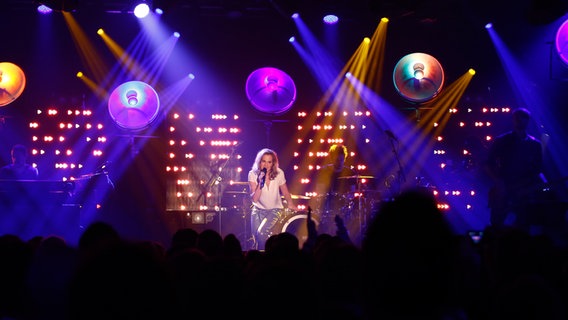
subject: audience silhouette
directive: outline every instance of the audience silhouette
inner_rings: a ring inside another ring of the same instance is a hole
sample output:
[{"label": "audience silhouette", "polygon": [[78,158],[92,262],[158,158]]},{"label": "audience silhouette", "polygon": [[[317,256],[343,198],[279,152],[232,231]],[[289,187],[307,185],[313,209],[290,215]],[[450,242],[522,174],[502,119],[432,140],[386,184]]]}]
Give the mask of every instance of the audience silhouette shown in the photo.
[{"label": "audience silhouette", "polygon": [[458,242],[449,223],[437,207],[437,203],[432,193],[422,189],[409,189],[400,194],[392,201],[383,203],[368,229],[362,248],[364,259],[366,307],[368,315],[372,318],[393,319],[464,319],[464,310],[460,293],[463,288],[461,283],[455,281],[463,271]]},{"label": "audience silhouette", "polygon": [[10,234],[0,235],[0,319],[12,320],[75,319],[183,319],[261,317],[276,319],[434,319],[438,320],[566,319],[568,291],[568,249],[543,235],[531,235],[516,227],[484,229],[481,241],[475,243],[466,235],[457,234],[437,207],[434,195],[422,189],[409,189],[376,207],[360,246],[352,242],[341,218],[336,216],[336,234],[320,233],[311,219],[306,219],[308,236],[303,244],[293,233],[273,234],[267,240],[264,250],[245,250],[235,234],[222,235],[214,230],[179,229],[173,234],[167,247],[158,242],[142,239],[124,239],[109,222],[93,222],[83,231],[76,248],[57,235],[35,237],[27,241]]}]

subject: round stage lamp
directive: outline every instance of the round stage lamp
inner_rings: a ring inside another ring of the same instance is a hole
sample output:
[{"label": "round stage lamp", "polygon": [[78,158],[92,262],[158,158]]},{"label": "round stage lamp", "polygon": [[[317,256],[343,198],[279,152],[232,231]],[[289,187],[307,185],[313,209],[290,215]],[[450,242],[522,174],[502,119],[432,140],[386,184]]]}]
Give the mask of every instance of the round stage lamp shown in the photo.
[{"label": "round stage lamp", "polygon": [[294,82],[290,76],[284,72],[276,68],[270,67],[264,67],[256,70],[249,75],[246,82],[246,91],[247,97],[255,109],[265,114],[274,115],[280,115],[288,111],[293,104],[296,98],[296,87]]},{"label": "round stage lamp", "polygon": [[555,42],[556,51],[558,54],[562,62],[568,67],[568,20],[566,20],[559,28],[556,33]]},{"label": "round stage lamp", "polygon": [[134,130],[139,130],[147,128],[157,117],[159,109],[159,97],[155,90],[149,85],[140,81],[130,81],[122,84],[115,88],[109,97],[108,104],[108,110],[111,117],[116,124],[123,129]]},{"label": "round stage lamp", "polygon": [[24,90],[26,84],[26,80],[25,75],[21,68],[14,64],[9,62],[0,62],[0,107],[7,105],[17,99],[21,95]]},{"label": "round stage lamp", "polygon": [[443,87],[444,81],[444,73],[441,65],[433,56],[423,53],[413,53],[405,56],[399,60],[394,69],[393,76],[393,80],[396,90],[402,97],[411,102],[420,104],[428,101],[437,96]]}]

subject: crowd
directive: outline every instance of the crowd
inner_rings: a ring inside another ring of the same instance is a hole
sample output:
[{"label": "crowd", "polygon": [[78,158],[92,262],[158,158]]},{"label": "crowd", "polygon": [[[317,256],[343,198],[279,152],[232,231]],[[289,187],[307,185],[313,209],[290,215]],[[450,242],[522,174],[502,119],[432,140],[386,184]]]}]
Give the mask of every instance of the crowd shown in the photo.
[{"label": "crowd", "polygon": [[513,227],[487,228],[480,242],[475,243],[466,235],[455,234],[431,195],[411,188],[378,208],[360,246],[353,244],[340,218],[336,218],[337,234],[319,233],[312,219],[307,219],[308,239],[301,245],[297,237],[289,233],[274,234],[267,239],[264,250],[243,250],[238,239],[232,233],[224,237],[214,230],[196,231],[187,227],[174,233],[168,246],[152,241],[125,239],[107,222],[95,222],[87,227],[74,247],[58,236],[37,237],[26,241],[16,236],[7,234],[0,236],[0,319],[215,319],[226,318],[307,319],[437,319],[441,320],[514,319],[566,319],[568,295],[568,251],[544,236],[533,236]]}]

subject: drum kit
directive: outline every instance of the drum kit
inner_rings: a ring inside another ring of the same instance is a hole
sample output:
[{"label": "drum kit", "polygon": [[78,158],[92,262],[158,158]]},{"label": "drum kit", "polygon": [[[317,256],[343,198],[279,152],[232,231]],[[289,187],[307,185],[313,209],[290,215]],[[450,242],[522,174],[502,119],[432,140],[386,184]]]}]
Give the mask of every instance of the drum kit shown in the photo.
[{"label": "drum kit", "polygon": [[362,183],[367,179],[375,179],[375,176],[354,175],[339,177],[336,179],[344,179],[355,180],[356,190],[342,193],[338,192],[329,192],[312,198],[310,205],[314,210],[314,216],[319,219],[319,226],[318,231],[321,233],[326,233],[334,235],[336,232],[335,217],[337,216],[342,219],[350,234],[353,240],[359,240],[365,229],[369,218],[372,216],[381,199],[381,192],[374,190],[365,188],[366,184]]},{"label": "drum kit", "polygon": [[[308,206],[312,209],[312,219],[315,223],[318,233],[326,233],[334,235],[336,231],[335,219],[336,215],[343,219],[344,223],[354,240],[359,239],[366,226],[368,218],[372,215],[381,198],[379,191],[365,189],[362,183],[363,179],[375,179],[373,176],[354,175],[337,178],[341,179],[355,179],[358,190],[345,193],[331,192],[311,197],[302,195],[291,194],[291,198],[295,200],[306,201]],[[299,210],[283,209],[278,222],[273,233],[289,232],[296,235],[301,245],[307,238],[307,211]],[[245,223],[245,234],[250,234],[250,212],[251,202],[247,186],[249,182],[233,182],[237,185],[243,184],[242,189],[225,191],[223,196],[229,202],[221,204],[241,213]],[[245,244],[251,238],[245,235]]]}]

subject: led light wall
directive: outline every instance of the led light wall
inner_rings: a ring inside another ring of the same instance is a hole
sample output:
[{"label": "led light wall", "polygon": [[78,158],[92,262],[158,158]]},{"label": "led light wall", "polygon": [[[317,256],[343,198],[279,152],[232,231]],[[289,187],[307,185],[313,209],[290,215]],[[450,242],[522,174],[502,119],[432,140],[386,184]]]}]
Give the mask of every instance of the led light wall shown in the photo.
[{"label": "led light wall", "polygon": [[179,113],[173,112],[168,117],[168,135],[164,141],[168,146],[167,162],[164,175],[167,175],[166,206],[167,211],[221,210],[220,205],[224,190],[234,182],[239,181],[242,170],[240,162],[241,156],[239,150],[242,132],[240,117],[235,114],[213,114],[200,116],[190,113]]}]

